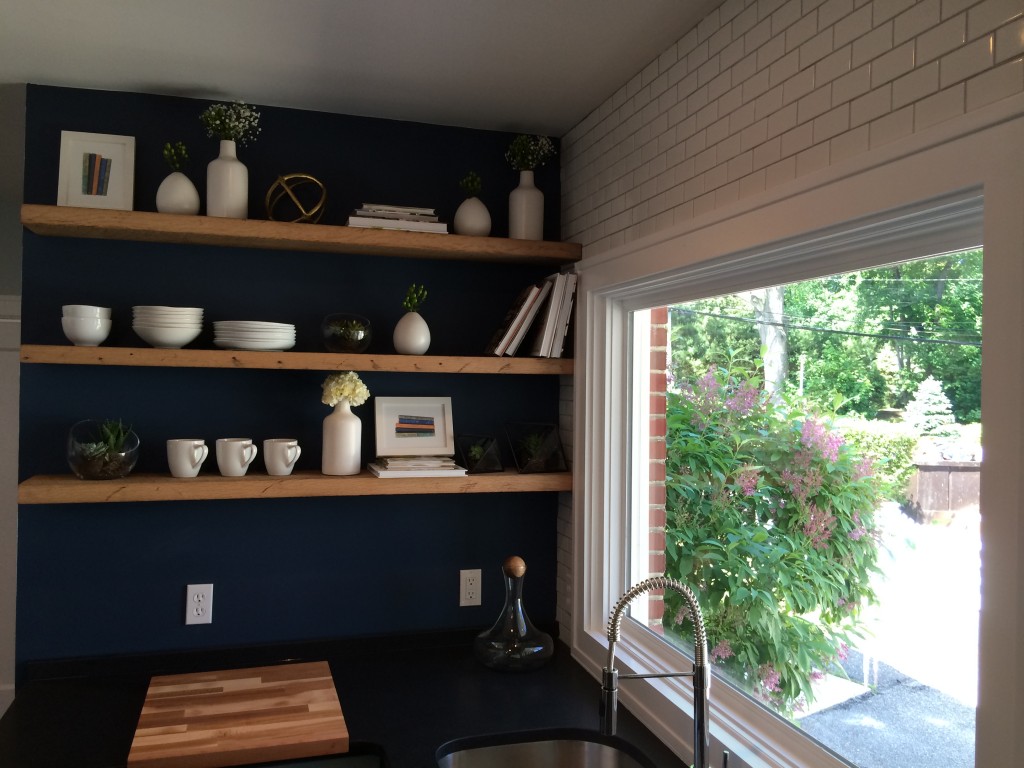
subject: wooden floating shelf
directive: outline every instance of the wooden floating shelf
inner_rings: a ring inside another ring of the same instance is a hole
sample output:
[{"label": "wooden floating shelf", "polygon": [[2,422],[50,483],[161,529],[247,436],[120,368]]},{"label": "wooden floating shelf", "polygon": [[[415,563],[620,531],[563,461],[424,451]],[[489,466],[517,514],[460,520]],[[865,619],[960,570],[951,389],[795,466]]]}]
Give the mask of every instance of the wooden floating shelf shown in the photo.
[{"label": "wooden floating shelf", "polygon": [[438,356],[355,354],[308,352],[278,352],[196,349],[172,349],[109,347],[82,347],[67,345],[22,345],[20,359],[22,363],[38,364],[156,367],[302,370],[353,370],[363,372],[444,373],[543,375],[573,375],[574,361],[569,358]]},{"label": "wooden floating shelf", "polygon": [[300,471],[281,477],[255,473],[240,477],[223,477],[218,474],[202,475],[195,478],[176,478],[162,474],[137,473],[120,480],[88,481],[69,475],[37,475],[18,484],[18,500],[20,504],[63,504],[281,498],[401,495],[572,491],[572,474],[567,472],[519,474],[512,469],[503,472],[439,478],[379,478],[365,471],[353,476],[326,476],[314,471]]},{"label": "wooden floating shelf", "polygon": [[358,228],[334,225],[304,224],[248,219],[240,219],[25,204],[21,208],[22,225],[37,235],[266,249],[504,263],[570,264],[583,258],[581,244]]}]

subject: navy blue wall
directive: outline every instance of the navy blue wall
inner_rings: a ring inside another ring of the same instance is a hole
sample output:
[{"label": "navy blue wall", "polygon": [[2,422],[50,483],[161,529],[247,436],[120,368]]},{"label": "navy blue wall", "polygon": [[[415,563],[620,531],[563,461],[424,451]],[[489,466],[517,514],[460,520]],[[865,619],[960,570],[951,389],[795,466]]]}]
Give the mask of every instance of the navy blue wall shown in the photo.
[{"label": "navy blue wall", "polygon": [[[489,626],[503,599],[500,563],[509,554],[521,554],[530,566],[525,598],[532,618],[543,625],[555,622],[556,498],[555,494],[496,494],[20,507],[17,664],[35,660]],[[296,323],[299,350],[320,351],[318,323],[330,311],[357,311],[369,316],[377,332],[370,352],[391,353],[391,333],[409,282],[425,283],[430,294],[422,312],[432,330],[431,354],[480,354],[519,288],[551,271],[538,267],[37,237],[25,232],[23,274],[23,342],[61,345],[60,306],[68,302],[112,306],[115,322],[108,346],[140,346],[130,327],[131,305],[148,304],[203,306],[208,319],[256,319]],[[304,449],[298,468],[319,467],[321,420],[330,410],[319,401],[323,372],[129,368],[22,365],[20,477],[67,471],[62,447],[68,426],[82,418],[120,417],[132,423],[144,442],[137,471],[166,472],[164,440],[175,437],[298,437]],[[510,134],[261,107],[263,133],[239,154],[251,172],[250,216],[260,218],[263,194],[279,172],[307,171],[326,182],[330,203],[323,223],[343,223],[350,210],[365,201],[434,206],[448,222],[462,198],[456,182],[470,168],[481,174],[496,236],[507,233],[507,196],[518,180],[503,158]],[[136,136],[135,209],[154,210],[155,189],[166,174],[159,151],[166,140],[185,140],[195,160],[190,174],[203,196],[205,164],[216,152],[216,142],[204,136],[197,116],[208,103],[178,98],[29,86],[26,136],[26,202],[54,203],[61,129]],[[363,377],[374,396],[451,395],[456,432],[500,435],[507,420],[558,421],[557,377],[367,373]],[[213,625],[183,626],[185,583],[215,583]],[[458,569],[484,568],[484,606],[457,608]],[[546,237],[558,238],[558,165],[537,173],[546,195]],[[373,456],[373,399],[355,410],[363,420],[363,456]],[[191,347],[212,347],[209,329]],[[203,472],[217,471],[212,457]]]}]

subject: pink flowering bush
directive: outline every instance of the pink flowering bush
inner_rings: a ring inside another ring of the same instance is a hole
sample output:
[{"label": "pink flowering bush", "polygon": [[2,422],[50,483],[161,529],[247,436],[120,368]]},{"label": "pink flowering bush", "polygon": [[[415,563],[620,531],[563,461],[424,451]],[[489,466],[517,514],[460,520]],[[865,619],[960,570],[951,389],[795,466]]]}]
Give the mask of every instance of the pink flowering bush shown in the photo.
[{"label": "pink flowering bush", "polygon": [[[715,369],[667,398],[667,574],[695,587],[706,622],[712,662],[748,691],[786,713],[813,697],[811,681],[832,670],[858,632],[860,609],[876,599],[869,580],[876,571],[878,540],[874,514],[881,499],[873,465],[829,426],[829,420],[799,400],[765,396],[756,377],[745,377],[725,369]],[[687,611],[672,592],[667,593],[666,629],[690,636]]]}]

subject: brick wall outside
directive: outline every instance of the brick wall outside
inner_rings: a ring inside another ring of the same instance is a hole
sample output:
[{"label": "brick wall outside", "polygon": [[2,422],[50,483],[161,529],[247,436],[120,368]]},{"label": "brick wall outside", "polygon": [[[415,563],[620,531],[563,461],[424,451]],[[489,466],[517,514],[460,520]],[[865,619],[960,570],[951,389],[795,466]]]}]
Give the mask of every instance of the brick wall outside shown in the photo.
[{"label": "brick wall outside", "polygon": [[[562,139],[562,239],[582,243],[587,258],[781,186],[800,177],[873,151],[884,145],[1024,91],[1024,0],[725,0],[688,33],[640,71]],[[562,627],[571,627],[572,551],[572,505],[567,498],[559,509],[560,558],[558,619]],[[563,391],[563,431],[572,431],[572,385]]]}]

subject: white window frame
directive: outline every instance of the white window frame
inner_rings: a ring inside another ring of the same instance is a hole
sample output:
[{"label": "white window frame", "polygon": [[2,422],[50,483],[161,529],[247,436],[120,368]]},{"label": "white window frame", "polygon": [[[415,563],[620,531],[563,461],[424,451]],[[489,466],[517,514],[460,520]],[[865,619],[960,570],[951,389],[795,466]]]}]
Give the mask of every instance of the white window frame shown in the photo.
[{"label": "white window frame", "polygon": [[[572,644],[574,657],[597,677],[606,662],[605,622],[609,609],[633,580],[627,551],[629,514],[637,482],[627,474],[631,445],[640,441],[631,432],[630,311],[765,285],[792,282],[821,272],[815,268],[825,253],[830,274],[858,269],[863,265],[943,252],[984,242],[985,349],[999,352],[983,355],[984,460],[981,469],[983,570],[976,764],[1024,765],[1024,604],[1024,479],[1024,409],[1019,392],[1024,373],[1024,144],[1024,99],[1009,99],[985,112],[890,145],[852,162],[791,183],[784,190],[601,254],[584,253],[579,270],[575,408],[574,573]],[[726,685],[712,683],[710,718],[712,738],[727,740],[734,756],[752,766],[842,766],[846,763],[778,724],[777,719]],[[689,685],[674,680],[630,681],[621,686],[622,701],[680,756],[691,755],[690,730],[682,714],[689,711]],[[635,622],[626,621],[616,651],[616,667],[635,671],[688,669],[688,661]],[[987,606],[1013,606],[998,613]],[[714,748],[710,764],[720,764]]]}]

